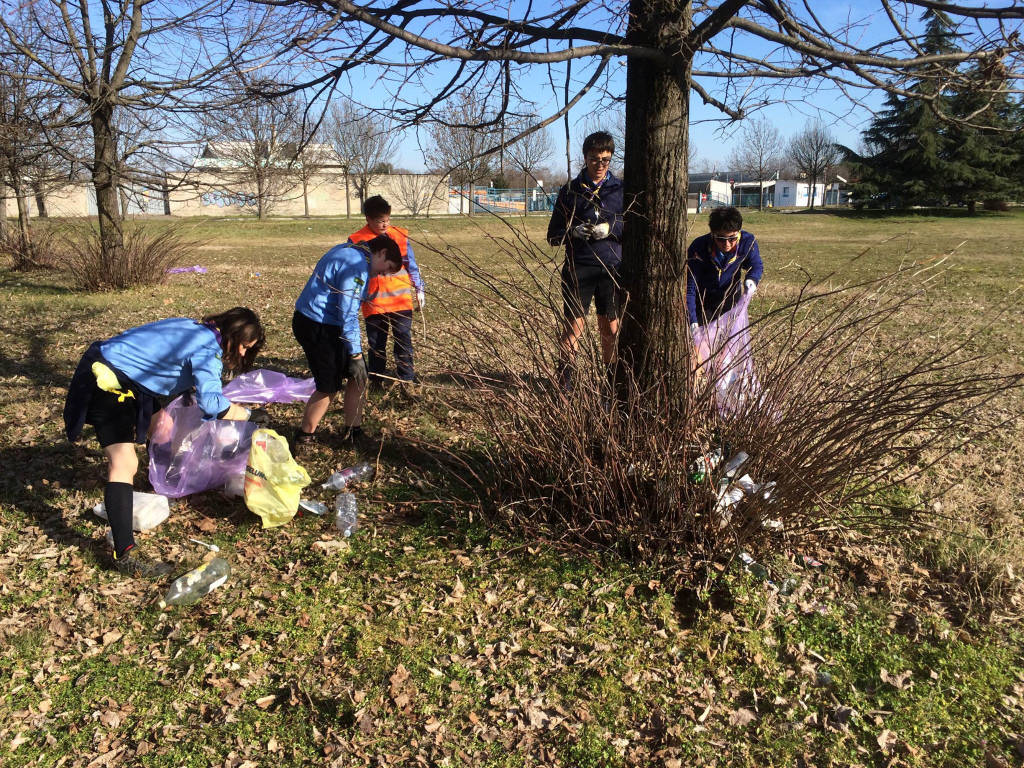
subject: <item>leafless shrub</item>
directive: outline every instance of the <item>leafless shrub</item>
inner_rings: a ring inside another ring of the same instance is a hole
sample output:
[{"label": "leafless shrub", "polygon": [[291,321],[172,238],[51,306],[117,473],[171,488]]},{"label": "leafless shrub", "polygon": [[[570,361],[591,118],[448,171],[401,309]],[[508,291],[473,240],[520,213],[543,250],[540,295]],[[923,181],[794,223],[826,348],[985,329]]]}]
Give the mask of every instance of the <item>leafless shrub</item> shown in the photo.
[{"label": "leafless shrub", "polygon": [[118,290],[136,286],[159,284],[165,280],[168,269],[183,262],[200,243],[186,237],[182,229],[177,227],[147,227],[143,225],[131,225],[123,228],[124,244],[123,252],[116,258],[110,258],[108,250],[103,248],[99,231],[95,229],[67,231],[62,236],[65,248],[62,264],[75,279],[77,285],[88,291]]},{"label": "leafless shrub", "polygon": [[46,227],[36,228],[32,227],[25,236],[17,228],[8,228],[0,231],[0,255],[11,258],[13,270],[24,271],[54,268],[61,259],[63,250],[61,239],[52,229]]},{"label": "leafless shrub", "polygon": [[[690,362],[688,371],[667,372],[642,392],[619,378],[615,396],[607,382],[596,335],[586,340],[575,386],[565,393],[555,385],[557,321],[561,312],[556,263],[547,247],[535,245],[510,228],[506,237],[491,237],[490,257],[477,262],[455,246],[436,250],[453,268],[451,282],[460,298],[433,310],[447,312],[446,332],[434,341],[451,374],[471,389],[464,407],[472,407],[486,431],[476,458],[481,494],[494,513],[527,532],[586,552],[612,547],[685,570],[699,560],[723,558],[741,549],[764,553],[794,546],[805,536],[856,529],[873,533],[936,522],[928,504],[944,490],[916,496],[904,487],[949,453],[1005,420],[987,404],[1022,383],[1022,375],[1000,372],[992,359],[973,350],[971,337],[958,341],[940,332],[892,338],[908,308],[928,301],[929,268],[907,263],[890,274],[835,288],[810,282],[764,312],[752,322],[750,346],[757,382],[724,414],[719,379]],[[722,491],[736,489],[721,478],[722,466],[701,478],[692,476],[696,460],[717,450],[727,459],[743,450],[750,458],[738,473],[758,483],[773,482],[770,495],[749,492],[733,507],[715,509]]]}]

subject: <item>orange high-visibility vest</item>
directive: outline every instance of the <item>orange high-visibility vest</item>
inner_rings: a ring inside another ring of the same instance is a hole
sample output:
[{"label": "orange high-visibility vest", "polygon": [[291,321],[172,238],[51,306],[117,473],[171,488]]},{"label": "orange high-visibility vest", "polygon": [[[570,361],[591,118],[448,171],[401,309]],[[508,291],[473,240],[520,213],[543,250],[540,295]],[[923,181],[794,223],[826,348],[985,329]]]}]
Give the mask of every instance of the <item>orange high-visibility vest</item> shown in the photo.
[{"label": "orange high-visibility vest", "polygon": [[[410,310],[414,308],[412,283],[410,275],[404,266],[394,275],[378,275],[369,280],[367,299],[362,305],[362,312],[364,316]],[[406,258],[408,241],[406,230],[390,225],[385,234],[397,243],[404,262]],[[349,236],[349,241],[353,243],[367,242],[378,236],[367,226]]]}]

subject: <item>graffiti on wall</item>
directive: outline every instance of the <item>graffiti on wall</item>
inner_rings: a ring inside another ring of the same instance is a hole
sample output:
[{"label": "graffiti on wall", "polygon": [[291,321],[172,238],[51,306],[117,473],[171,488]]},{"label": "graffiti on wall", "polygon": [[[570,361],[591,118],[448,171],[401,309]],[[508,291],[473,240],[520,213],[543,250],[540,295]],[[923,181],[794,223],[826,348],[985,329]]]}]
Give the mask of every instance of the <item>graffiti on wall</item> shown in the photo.
[{"label": "graffiti on wall", "polygon": [[229,207],[233,206],[241,208],[250,207],[256,207],[257,203],[257,199],[255,196],[242,193],[215,191],[201,194],[201,201],[203,206]]}]

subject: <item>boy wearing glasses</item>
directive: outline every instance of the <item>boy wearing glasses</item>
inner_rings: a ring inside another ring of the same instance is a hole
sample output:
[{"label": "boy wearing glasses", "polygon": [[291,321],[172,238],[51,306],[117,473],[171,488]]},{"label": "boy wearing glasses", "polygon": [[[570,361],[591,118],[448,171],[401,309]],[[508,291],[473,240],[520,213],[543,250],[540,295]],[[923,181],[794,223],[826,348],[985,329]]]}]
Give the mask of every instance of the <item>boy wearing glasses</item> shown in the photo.
[{"label": "boy wearing glasses", "polygon": [[742,214],[734,207],[713,208],[709,216],[710,233],[699,237],[692,242],[687,253],[687,269],[686,300],[688,316],[692,332],[729,311],[744,292],[754,294],[764,272],[755,235],[742,230]]},{"label": "boy wearing glasses", "polygon": [[593,299],[598,317],[603,362],[608,366],[612,362],[615,337],[618,330],[619,293],[617,269],[621,260],[621,239],[623,227],[623,183],[608,170],[614,150],[614,140],[608,132],[600,131],[588,135],[582,144],[585,166],[578,176],[560,189],[548,227],[547,240],[552,246],[565,245],[566,257],[561,273],[564,325],[559,341],[558,384],[564,389],[570,385],[579,339],[584,331],[586,314]]}]

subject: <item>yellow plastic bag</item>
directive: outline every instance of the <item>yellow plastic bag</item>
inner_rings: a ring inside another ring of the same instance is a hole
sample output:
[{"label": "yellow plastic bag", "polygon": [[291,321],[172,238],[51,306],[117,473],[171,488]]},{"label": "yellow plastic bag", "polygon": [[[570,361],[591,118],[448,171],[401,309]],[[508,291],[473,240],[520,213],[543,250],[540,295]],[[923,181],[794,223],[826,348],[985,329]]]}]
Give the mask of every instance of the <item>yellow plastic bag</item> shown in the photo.
[{"label": "yellow plastic bag", "polygon": [[286,440],[272,429],[257,429],[252,436],[251,447],[245,475],[244,494],[247,507],[262,519],[264,529],[283,525],[291,520],[297,512],[301,489],[311,482],[309,475],[291,456]]}]

